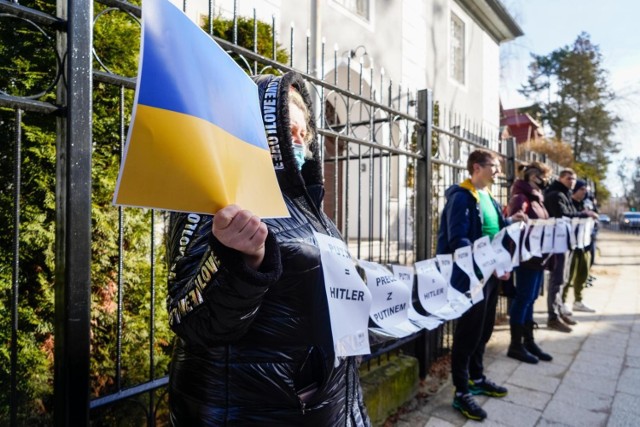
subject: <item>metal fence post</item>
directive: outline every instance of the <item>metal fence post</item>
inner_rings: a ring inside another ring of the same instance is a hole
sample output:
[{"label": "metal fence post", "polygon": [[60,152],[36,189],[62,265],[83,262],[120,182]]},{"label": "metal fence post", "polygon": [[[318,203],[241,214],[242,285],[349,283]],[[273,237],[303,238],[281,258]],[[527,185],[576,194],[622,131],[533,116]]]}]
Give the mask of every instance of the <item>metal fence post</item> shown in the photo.
[{"label": "metal fence post", "polygon": [[67,58],[64,71],[66,86],[60,84],[58,90],[58,103],[66,108],[66,115],[58,120],[56,187],[56,240],[55,317],[54,392],[54,422],[56,426],[85,426],[89,424],[90,301],[91,279],[91,160],[92,138],[92,65],[91,61],[93,2],[84,0],[57,0],[57,15],[68,21],[67,34],[58,32],[58,49],[62,58]]},{"label": "metal fence post", "polygon": [[432,92],[427,89],[418,91],[417,110],[418,118],[424,123],[419,134],[418,147],[423,156],[417,163],[416,198],[416,237],[417,241],[416,250],[416,260],[422,260],[430,258],[432,254],[433,231],[431,226],[432,224],[432,164],[431,160],[432,154],[432,137],[433,105]]},{"label": "metal fence post", "polygon": [[[418,139],[418,150],[423,156],[417,160],[416,181],[416,261],[427,259],[431,257],[432,237],[432,189],[432,170],[431,157],[433,110],[432,92],[428,90],[419,90],[417,100],[417,117],[423,124],[420,128]],[[425,329],[416,343],[416,354],[419,364],[419,375],[421,379],[426,379],[428,368],[431,362],[431,346],[429,338],[432,334]]]},{"label": "metal fence post", "polygon": [[513,137],[506,139],[506,162],[505,169],[506,175],[508,192],[510,190],[515,180],[516,172],[516,164],[515,166],[516,158],[516,139]]}]

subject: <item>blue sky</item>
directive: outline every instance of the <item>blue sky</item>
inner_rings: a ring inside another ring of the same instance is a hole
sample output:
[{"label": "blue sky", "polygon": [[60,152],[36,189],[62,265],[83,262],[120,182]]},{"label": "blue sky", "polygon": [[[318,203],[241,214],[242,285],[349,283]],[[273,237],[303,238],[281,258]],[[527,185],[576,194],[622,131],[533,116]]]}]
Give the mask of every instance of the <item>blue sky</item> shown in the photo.
[{"label": "blue sky", "polygon": [[613,193],[620,193],[621,189],[616,173],[624,157],[640,157],[640,82],[640,0],[501,0],[523,29],[525,35],[502,46],[502,57],[503,61],[501,99],[504,106],[510,108],[527,105],[528,101],[517,93],[517,89],[526,81],[530,59],[529,53],[546,54],[559,47],[572,44],[582,31],[590,34],[592,43],[598,45],[603,56],[603,68],[608,71],[610,86],[620,98],[609,107],[624,120],[616,130],[614,139],[621,143],[621,153],[615,156],[608,177],[608,183]]}]

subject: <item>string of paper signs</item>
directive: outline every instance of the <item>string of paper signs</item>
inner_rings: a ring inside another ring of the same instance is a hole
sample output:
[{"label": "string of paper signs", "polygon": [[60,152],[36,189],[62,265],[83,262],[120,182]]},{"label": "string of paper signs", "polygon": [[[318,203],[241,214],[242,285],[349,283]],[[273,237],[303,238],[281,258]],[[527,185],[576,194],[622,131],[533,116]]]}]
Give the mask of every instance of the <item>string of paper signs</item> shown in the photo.
[{"label": "string of paper signs", "polygon": [[[535,257],[547,259],[553,254],[564,253],[570,249],[584,248],[590,245],[594,222],[593,218],[553,218],[544,220],[532,220],[514,223],[504,228],[491,239],[485,236],[473,242],[472,246],[461,247],[452,254],[440,254],[434,258],[416,262],[415,267],[394,265],[391,271],[378,263],[359,260],[357,265],[364,271],[365,281],[359,275],[355,263],[343,241],[321,234],[315,234],[320,248],[330,316],[333,341],[337,357],[370,353],[368,330],[390,337],[401,338],[423,329],[433,330],[444,321],[458,318],[472,306],[483,299],[483,287],[487,278],[495,272],[497,276],[501,276],[523,262]],[[457,290],[450,283],[454,267],[468,278],[469,291],[464,293]],[[427,315],[420,314],[412,305],[413,275],[417,275],[417,294],[420,305]]]}]

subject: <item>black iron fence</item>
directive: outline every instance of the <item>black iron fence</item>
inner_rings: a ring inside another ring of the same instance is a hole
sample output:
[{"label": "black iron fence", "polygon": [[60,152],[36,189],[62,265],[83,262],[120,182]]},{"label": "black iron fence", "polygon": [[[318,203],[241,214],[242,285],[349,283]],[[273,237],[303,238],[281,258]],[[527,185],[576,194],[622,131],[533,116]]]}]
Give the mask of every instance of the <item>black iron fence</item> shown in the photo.
[{"label": "black iron fence", "polygon": [[[120,0],[9,1],[0,0],[1,71],[0,78],[1,189],[3,226],[0,260],[1,305],[2,371],[0,422],[12,425],[111,425],[120,420],[153,425],[166,419],[166,375],[172,340],[164,308],[166,271],[163,242],[165,213],[152,210],[112,207],[111,200],[131,112],[138,50],[140,7]],[[311,75],[308,60],[301,66],[281,57],[288,50],[277,44],[275,23],[259,23],[255,18],[243,21],[253,26],[252,44],[237,45],[242,21],[230,16],[232,40],[215,38],[249,73],[301,71],[316,101],[316,112],[325,165],[326,195],[324,209],[337,224],[355,257],[387,264],[409,264],[433,256],[438,217],[444,203],[443,190],[464,178],[466,155],[477,146],[495,151],[504,159],[505,174],[492,191],[504,203],[514,174],[514,143],[439,108],[427,89],[414,93],[394,85],[382,75],[344,58],[324,54],[317,62],[324,67]],[[452,322],[434,331],[422,333],[377,349],[372,358],[401,347],[420,357],[421,376],[432,361],[450,347]],[[270,26],[268,52],[258,52],[258,25]],[[213,35],[217,25],[212,0],[205,28]]]}]

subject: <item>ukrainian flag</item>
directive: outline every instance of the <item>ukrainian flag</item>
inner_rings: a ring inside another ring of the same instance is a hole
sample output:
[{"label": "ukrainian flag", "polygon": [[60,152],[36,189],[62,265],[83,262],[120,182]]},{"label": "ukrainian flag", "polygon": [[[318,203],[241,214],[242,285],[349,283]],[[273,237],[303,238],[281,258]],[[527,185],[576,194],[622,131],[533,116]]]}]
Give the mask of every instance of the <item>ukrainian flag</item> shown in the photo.
[{"label": "ukrainian flag", "polygon": [[145,0],[142,12],[143,20],[140,65],[131,126],[114,198],[114,204],[210,214],[233,202],[263,217],[289,216],[275,174],[260,112],[257,87],[232,59],[203,31],[167,0]]}]

